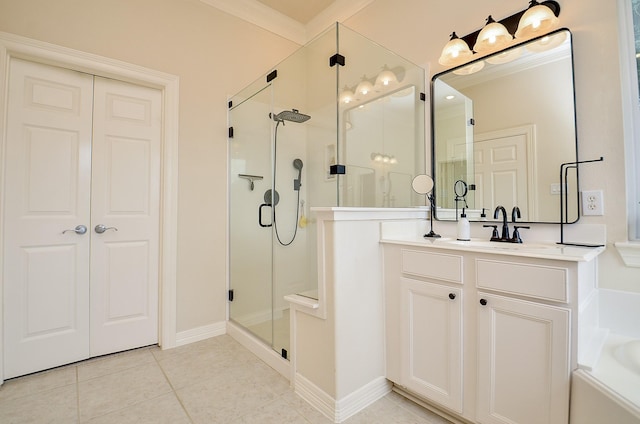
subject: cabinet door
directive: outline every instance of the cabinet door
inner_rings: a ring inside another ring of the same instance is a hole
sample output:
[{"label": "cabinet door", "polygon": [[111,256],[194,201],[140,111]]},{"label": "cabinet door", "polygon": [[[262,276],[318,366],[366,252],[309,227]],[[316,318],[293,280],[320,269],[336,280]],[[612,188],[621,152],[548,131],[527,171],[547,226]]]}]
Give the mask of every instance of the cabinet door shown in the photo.
[{"label": "cabinet door", "polygon": [[569,339],[570,310],[504,297],[479,293],[477,346],[478,350],[478,388],[477,421],[484,424],[497,423],[523,424],[568,423],[568,416],[570,381]]},{"label": "cabinet door", "polygon": [[462,412],[462,289],[439,285],[405,278],[401,278],[402,334],[401,340],[402,352],[402,383],[410,390],[461,414]]}]

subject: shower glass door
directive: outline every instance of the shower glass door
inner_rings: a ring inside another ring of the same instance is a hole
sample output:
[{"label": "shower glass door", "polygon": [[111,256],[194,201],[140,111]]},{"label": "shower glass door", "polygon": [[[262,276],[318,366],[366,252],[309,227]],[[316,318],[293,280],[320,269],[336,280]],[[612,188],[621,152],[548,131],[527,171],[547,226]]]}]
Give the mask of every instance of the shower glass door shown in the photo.
[{"label": "shower glass door", "polygon": [[230,125],[233,129],[233,136],[229,139],[230,229],[229,241],[230,263],[229,279],[233,298],[229,305],[230,319],[248,330],[273,347],[273,312],[272,303],[273,283],[272,262],[273,258],[272,239],[272,206],[269,197],[272,186],[272,125],[269,115],[271,111],[272,85],[261,86],[250,86],[241,93],[233,97],[233,103],[229,113]]}]

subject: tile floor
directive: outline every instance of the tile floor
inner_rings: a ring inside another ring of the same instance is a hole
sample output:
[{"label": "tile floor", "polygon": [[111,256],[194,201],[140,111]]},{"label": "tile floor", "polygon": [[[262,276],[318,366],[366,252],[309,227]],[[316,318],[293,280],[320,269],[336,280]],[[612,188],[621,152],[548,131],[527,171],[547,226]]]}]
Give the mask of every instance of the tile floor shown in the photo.
[{"label": "tile floor", "polygon": [[[296,395],[289,386],[289,382],[230,337],[225,335],[165,351],[152,347],[102,357],[7,381],[0,388],[0,424],[50,423],[59,424],[83,423],[102,424],[112,423],[123,424],[212,424],[216,423],[231,424],[327,424],[331,422]],[[394,393],[391,393],[347,421],[346,424],[443,424],[448,422]]]}]

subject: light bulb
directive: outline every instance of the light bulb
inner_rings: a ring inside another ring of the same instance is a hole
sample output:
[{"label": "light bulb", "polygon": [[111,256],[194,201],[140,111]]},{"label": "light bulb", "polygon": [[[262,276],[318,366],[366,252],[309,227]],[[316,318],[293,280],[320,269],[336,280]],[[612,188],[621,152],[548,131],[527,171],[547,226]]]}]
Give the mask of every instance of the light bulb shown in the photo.
[{"label": "light bulb", "polygon": [[354,95],[348,87],[345,87],[342,91],[339,98],[341,103],[348,104],[353,101]]},{"label": "light bulb", "polygon": [[507,46],[513,39],[513,38],[504,25],[495,21],[490,15],[487,19],[487,24],[482,29],[478,35],[473,49],[479,53],[487,53],[499,50],[502,48]]},{"label": "light bulb", "polygon": [[373,89],[373,85],[367,80],[363,78],[363,79],[358,85],[356,89],[356,94],[366,95],[372,91]]},{"label": "light bulb", "polygon": [[551,9],[547,6],[543,4],[539,4],[536,0],[532,0],[529,7],[520,19],[515,35],[519,39],[528,39],[549,32],[559,26],[559,20]]},{"label": "light bulb", "polygon": [[398,80],[396,74],[389,70],[385,67],[381,73],[377,75],[375,86],[378,87],[386,87],[396,83]]},{"label": "light bulb", "polygon": [[449,67],[450,66],[455,66],[463,63],[471,57],[472,53],[469,47],[465,41],[460,39],[453,31],[450,41],[445,46],[438,61],[441,65]]}]

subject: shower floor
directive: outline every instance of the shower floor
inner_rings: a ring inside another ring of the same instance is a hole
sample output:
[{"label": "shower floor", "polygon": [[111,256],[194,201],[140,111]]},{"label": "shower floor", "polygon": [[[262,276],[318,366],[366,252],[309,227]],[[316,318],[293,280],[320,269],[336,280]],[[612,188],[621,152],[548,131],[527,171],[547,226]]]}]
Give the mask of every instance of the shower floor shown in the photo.
[{"label": "shower floor", "polygon": [[290,350],[290,336],[289,338],[290,329],[289,325],[290,321],[290,313],[289,309],[286,309],[281,312],[281,316],[273,319],[273,326],[271,321],[266,321],[247,327],[247,329],[260,338],[270,344],[272,337],[272,329],[273,331],[273,349],[280,353],[282,349]]}]

